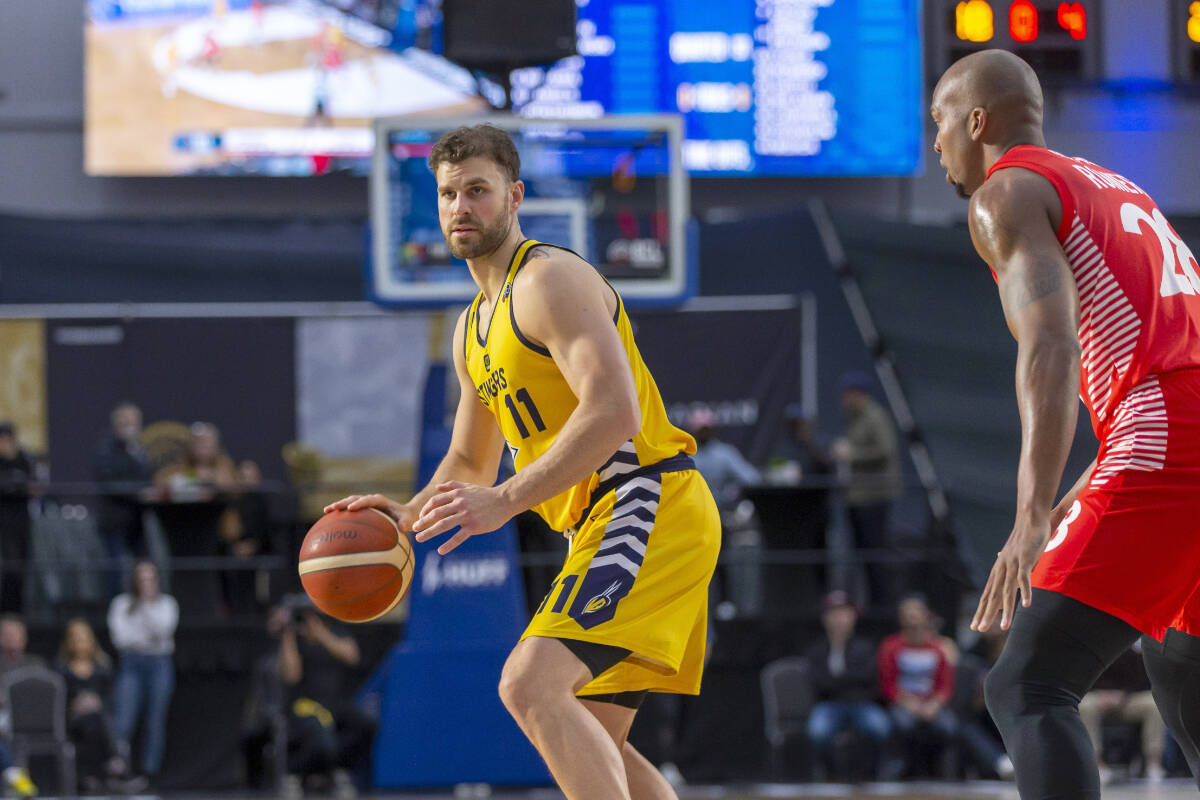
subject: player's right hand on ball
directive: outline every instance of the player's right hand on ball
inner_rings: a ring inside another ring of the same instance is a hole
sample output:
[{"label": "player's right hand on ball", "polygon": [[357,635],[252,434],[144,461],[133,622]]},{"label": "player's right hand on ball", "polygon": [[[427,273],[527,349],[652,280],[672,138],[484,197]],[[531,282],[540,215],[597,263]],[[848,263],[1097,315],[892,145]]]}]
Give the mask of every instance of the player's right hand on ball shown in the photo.
[{"label": "player's right hand on ball", "polygon": [[418,515],[410,510],[408,506],[392,500],[381,494],[370,494],[368,495],[350,495],[324,507],[324,513],[329,513],[335,511],[357,511],[372,508],[380,510],[390,516],[403,531],[411,531],[413,523]]}]

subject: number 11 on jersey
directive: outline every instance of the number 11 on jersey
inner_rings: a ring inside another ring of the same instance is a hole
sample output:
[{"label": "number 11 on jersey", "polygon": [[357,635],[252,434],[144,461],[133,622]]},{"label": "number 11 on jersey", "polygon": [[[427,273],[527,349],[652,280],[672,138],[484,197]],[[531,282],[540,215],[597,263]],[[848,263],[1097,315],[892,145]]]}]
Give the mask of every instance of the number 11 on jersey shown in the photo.
[{"label": "number 11 on jersey", "polygon": [[521,388],[515,392],[516,403],[513,394],[505,394],[504,401],[506,406],[512,416],[515,425],[522,439],[530,437],[530,432],[517,406],[517,402],[524,406],[525,412],[538,432],[544,432],[546,427],[527,389]]}]

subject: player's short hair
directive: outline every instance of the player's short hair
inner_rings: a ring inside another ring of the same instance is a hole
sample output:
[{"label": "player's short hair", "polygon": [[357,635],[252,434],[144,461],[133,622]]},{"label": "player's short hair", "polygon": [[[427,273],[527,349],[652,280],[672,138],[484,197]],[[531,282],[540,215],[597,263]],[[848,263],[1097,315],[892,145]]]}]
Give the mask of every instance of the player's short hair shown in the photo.
[{"label": "player's short hair", "polygon": [[491,124],[480,124],[473,126],[463,126],[449,131],[441,136],[434,145],[429,156],[429,168],[435,172],[441,163],[456,164],[473,157],[485,157],[497,164],[511,183],[519,180],[520,160],[515,144],[507,132]]}]

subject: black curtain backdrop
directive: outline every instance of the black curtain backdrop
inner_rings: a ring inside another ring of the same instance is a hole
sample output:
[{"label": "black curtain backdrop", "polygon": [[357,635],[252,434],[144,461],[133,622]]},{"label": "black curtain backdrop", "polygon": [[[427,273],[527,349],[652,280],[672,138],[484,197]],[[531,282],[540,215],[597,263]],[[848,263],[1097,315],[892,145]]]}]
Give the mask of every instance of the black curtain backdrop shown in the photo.
[{"label": "black curtain backdrop", "polygon": [[363,300],[365,220],[177,220],[133,221],[59,220],[0,215],[0,303],[141,302],[238,302]]},{"label": "black curtain backdrop", "polygon": [[674,424],[687,426],[687,413],[695,407],[708,407],[718,419],[714,429],[719,438],[734,445],[753,463],[763,464],[778,441],[784,437],[784,411],[788,403],[799,399],[801,319],[799,309],[685,312],[663,311],[635,311],[632,318],[639,349],[657,384]]},{"label": "black curtain backdrop", "polygon": [[111,320],[53,321],[46,323],[49,454],[52,481],[87,481],[92,479],[91,459],[99,436],[109,425],[109,412],[118,401],[131,400],[141,407],[147,424],[161,420],[214,422],[221,432],[223,445],[235,461],[246,458],[257,460],[268,480],[286,478],[280,448],[295,437],[295,367],[294,322],[290,319],[148,319],[131,321]]}]

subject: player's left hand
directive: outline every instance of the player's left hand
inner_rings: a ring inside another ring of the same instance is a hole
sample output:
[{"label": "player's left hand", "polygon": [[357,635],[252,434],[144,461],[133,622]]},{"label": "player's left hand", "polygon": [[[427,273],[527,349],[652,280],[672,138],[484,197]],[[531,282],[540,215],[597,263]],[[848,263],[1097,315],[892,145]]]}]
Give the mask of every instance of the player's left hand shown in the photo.
[{"label": "player's left hand", "polygon": [[970,627],[976,631],[987,631],[998,613],[1001,617],[1000,628],[1008,631],[1014,615],[1016,600],[1019,592],[1022,606],[1028,607],[1032,600],[1031,573],[1049,540],[1050,528],[1047,518],[1042,520],[1018,521],[1005,545],[998,554],[981,596],[980,601]]},{"label": "player's left hand", "polygon": [[426,502],[413,526],[417,542],[425,542],[457,526],[459,530],[448,540],[440,545],[436,551],[441,555],[446,555],[472,536],[496,530],[512,516],[493,488],[452,481],[439,484],[435,495]]}]

